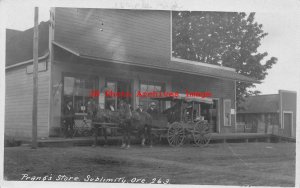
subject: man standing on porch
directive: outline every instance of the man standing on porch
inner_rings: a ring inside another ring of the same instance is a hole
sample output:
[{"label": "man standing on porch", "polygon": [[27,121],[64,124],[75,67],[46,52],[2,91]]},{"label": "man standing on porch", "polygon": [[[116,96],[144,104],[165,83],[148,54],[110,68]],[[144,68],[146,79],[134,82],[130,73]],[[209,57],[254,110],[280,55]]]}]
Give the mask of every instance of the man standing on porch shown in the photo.
[{"label": "man standing on porch", "polygon": [[[72,101],[68,101],[68,102],[65,108],[64,109],[64,125],[65,123],[64,130],[64,134],[65,138],[70,137],[72,138],[73,137],[73,133],[74,117],[74,110],[72,105]],[[70,132],[69,130],[70,127]]]}]

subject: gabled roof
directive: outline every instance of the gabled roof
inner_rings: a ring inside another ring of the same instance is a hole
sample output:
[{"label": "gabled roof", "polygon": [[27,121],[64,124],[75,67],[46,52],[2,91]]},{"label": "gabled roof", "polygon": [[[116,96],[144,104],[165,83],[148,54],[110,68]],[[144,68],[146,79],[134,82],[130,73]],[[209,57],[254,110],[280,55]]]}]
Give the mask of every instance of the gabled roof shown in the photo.
[{"label": "gabled roof", "polygon": [[245,101],[240,104],[241,110],[238,111],[238,113],[277,113],[279,110],[279,95],[277,94],[271,94],[269,95],[265,95],[251,96],[246,98]]},{"label": "gabled roof", "polygon": [[[10,29],[6,29],[6,67],[22,62],[25,62],[33,59],[33,28],[23,31],[19,31]],[[41,22],[39,25],[39,57],[41,57],[48,53],[49,43],[49,22]]]}]

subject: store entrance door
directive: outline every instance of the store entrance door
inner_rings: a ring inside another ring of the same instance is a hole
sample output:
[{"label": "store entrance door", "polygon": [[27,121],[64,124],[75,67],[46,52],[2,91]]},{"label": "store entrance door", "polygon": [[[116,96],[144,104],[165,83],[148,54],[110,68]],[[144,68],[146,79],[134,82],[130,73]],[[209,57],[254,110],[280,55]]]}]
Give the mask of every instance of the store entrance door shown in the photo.
[{"label": "store entrance door", "polygon": [[200,110],[201,108],[201,116],[205,117],[204,118],[204,120],[207,120],[211,127],[211,132],[218,132],[219,113],[219,100],[217,99],[213,99],[213,104],[209,104],[201,103]]}]

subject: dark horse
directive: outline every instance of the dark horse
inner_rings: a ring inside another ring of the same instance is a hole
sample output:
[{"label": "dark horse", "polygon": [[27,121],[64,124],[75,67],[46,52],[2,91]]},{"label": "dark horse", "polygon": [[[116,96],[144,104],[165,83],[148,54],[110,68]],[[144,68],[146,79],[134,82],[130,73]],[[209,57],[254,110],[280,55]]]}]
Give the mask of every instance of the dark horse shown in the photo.
[{"label": "dark horse", "polygon": [[152,122],[152,118],[150,114],[146,112],[135,111],[131,111],[130,107],[131,106],[124,101],[121,101],[120,104],[119,109],[120,121],[120,125],[123,131],[122,144],[121,148],[128,148],[130,147],[131,137],[130,137],[133,130],[137,130],[137,134],[141,136],[142,137],[142,141],[141,143],[143,147],[145,144],[145,140],[148,139],[151,147],[152,145],[152,138],[151,134]]},{"label": "dark horse", "polygon": [[141,145],[144,146],[145,144],[146,138],[149,142],[151,148],[152,146],[152,118],[150,114],[144,111],[133,111],[132,114],[133,114],[132,118],[132,122],[133,126],[138,132],[138,133],[142,138],[142,140]]},{"label": "dark horse", "polygon": [[[130,137],[132,132],[137,129],[138,137],[139,135],[142,139],[141,145],[145,145],[145,140],[148,139],[151,146],[152,144],[151,130],[152,126],[152,119],[151,115],[146,112],[131,111],[130,107],[129,103],[128,105],[125,101],[120,101],[120,102],[118,110],[113,112],[109,110],[99,109],[96,110],[93,116],[93,121],[98,122],[109,122],[118,124],[121,129],[122,133],[122,148],[129,148],[130,146],[131,141]],[[106,128],[104,130],[105,144],[107,144]],[[97,135],[97,131],[96,134],[94,135]]]}]

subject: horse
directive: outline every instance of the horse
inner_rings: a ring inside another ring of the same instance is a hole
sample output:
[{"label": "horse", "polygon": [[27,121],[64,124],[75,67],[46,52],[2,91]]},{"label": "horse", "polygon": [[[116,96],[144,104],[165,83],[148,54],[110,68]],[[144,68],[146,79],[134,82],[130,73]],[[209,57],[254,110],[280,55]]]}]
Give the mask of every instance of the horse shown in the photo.
[{"label": "horse", "polygon": [[132,112],[132,121],[133,129],[134,127],[142,138],[141,146],[145,146],[145,144],[146,138],[149,142],[151,148],[152,146],[152,116],[148,113],[144,111],[139,111],[137,110]]},{"label": "horse", "polygon": [[[119,105],[119,107],[117,111],[112,111],[104,109],[100,109],[98,108],[93,117],[93,121],[100,122],[109,122],[119,124],[120,127],[122,132],[122,143],[121,148],[126,148],[126,149],[130,148],[131,139],[130,138],[131,134],[133,130],[137,130],[137,134],[142,137],[141,145],[144,146],[145,144],[146,139],[149,140],[150,145],[152,146],[152,138],[151,134],[152,122],[152,118],[150,114],[144,111],[143,112],[137,111],[132,111],[129,104],[128,105],[125,101],[121,101]],[[105,144],[107,144],[107,136],[106,129],[104,129]]]},{"label": "horse", "polygon": [[[105,109],[97,108],[93,113],[92,117],[92,121],[97,122],[114,123],[119,124],[120,122],[120,116],[118,111],[113,112],[109,110]],[[107,145],[107,129],[105,128],[101,130],[103,130],[103,135],[105,139],[105,144],[103,145]],[[98,131],[100,130],[94,127],[93,128],[94,131]],[[95,135],[98,135],[98,132],[94,132]]]},{"label": "horse", "polygon": [[127,149],[130,148],[130,144],[131,140],[130,141],[130,136],[134,128],[137,132],[142,138],[142,140],[141,145],[144,146],[145,144],[146,139],[148,139],[151,147],[152,145],[152,135],[151,131],[152,127],[152,118],[150,114],[146,112],[142,111],[132,111],[130,107],[130,105],[123,101],[120,102],[119,111],[120,119],[121,119],[120,123],[122,130],[123,128],[122,146],[120,147],[124,148],[126,147]]}]

